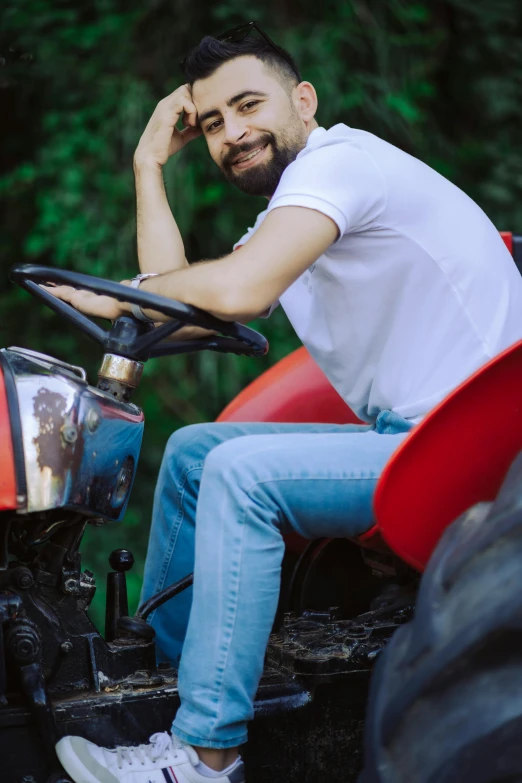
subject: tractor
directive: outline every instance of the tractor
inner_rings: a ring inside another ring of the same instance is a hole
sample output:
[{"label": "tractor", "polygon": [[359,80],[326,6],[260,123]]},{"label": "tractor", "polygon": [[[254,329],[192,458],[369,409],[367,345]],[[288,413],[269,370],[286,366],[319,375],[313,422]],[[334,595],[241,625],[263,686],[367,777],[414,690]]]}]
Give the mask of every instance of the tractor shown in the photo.
[{"label": "tractor", "polygon": [[[522,404],[522,340],[480,368],[414,427],[386,465],[375,494],[375,527],[357,539],[304,541],[296,535],[287,537],[280,598],[244,755],[249,783],[295,783],[323,777],[355,782],[363,764],[363,730],[366,734],[363,783],[487,783],[522,780],[519,658],[522,602],[518,598],[522,544]],[[69,783],[53,749],[58,738],[70,733],[106,746],[146,742],[150,734],[168,729],[179,705],[176,670],[156,660],[153,628],[146,621],[152,611],[191,585],[192,574],[151,597],[129,617],[125,574],[133,565],[132,552],[120,548],[109,555],[105,629],[95,628],[87,613],[96,588],[95,574],[82,569],[80,549],[86,526],[122,522],[134,480],[144,426],[143,412],[133,400],[146,360],[189,351],[212,350],[260,357],[269,349],[263,336],[244,325],[222,321],[194,307],[88,275],[29,264],[13,267],[10,278],[103,347],[97,383],[91,386],[83,368],[21,346],[0,349],[0,780],[4,783]],[[347,423],[358,421],[303,347],[270,368],[235,398],[218,418],[223,421],[305,421]],[[122,316],[106,330],[40,286],[48,282],[88,289],[165,313],[171,319],[157,328]],[[175,331],[186,323],[214,331],[213,337],[175,341]],[[522,236],[504,234],[505,241],[522,270]],[[375,666],[369,705],[366,709],[370,675]],[[261,749],[271,746],[270,768]]]}]

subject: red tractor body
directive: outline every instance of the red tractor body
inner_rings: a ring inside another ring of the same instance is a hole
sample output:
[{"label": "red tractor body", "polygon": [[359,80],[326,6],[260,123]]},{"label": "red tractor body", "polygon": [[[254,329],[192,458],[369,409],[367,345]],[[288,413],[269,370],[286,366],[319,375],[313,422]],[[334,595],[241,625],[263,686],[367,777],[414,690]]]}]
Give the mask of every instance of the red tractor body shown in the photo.
[{"label": "red tractor body", "polygon": [[17,509],[17,493],[12,431],[9,406],[3,371],[0,366],[0,511]]}]

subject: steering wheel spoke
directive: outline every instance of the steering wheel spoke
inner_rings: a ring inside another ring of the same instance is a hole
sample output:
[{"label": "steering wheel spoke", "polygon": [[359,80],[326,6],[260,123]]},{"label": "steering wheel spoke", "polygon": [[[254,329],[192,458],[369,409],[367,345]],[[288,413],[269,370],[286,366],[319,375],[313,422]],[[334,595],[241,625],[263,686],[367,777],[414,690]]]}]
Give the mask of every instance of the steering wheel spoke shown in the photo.
[{"label": "steering wheel spoke", "polygon": [[215,336],[210,338],[181,340],[176,342],[164,341],[155,346],[151,351],[150,358],[156,358],[168,355],[174,355],[205,350],[209,350],[221,353],[232,353],[238,355],[245,355],[245,345],[241,341],[230,338]]},{"label": "steering wheel spoke", "polygon": [[[183,323],[176,318],[164,323],[160,326],[153,328],[136,339],[135,348],[136,352],[140,353],[149,351],[149,358],[152,358],[154,347],[160,345],[166,337],[178,331],[183,327]],[[165,341],[165,345],[172,344],[170,341]]]}]

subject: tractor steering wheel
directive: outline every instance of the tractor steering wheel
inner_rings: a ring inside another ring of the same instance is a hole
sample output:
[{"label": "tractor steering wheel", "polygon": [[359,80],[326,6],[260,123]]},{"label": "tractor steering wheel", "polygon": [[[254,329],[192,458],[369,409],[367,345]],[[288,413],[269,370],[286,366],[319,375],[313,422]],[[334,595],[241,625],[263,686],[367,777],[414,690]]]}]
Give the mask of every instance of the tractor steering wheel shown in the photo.
[{"label": "tractor steering wheel", "polygon": [[[264,356],[268,350],[268,342],[260,333],[239,323],[223,321],[200,309],[165,297],[85,274],[30,264],[19,264],[10,269],[10,279],[41,300],[49,307],[72,323],[84,333],[103,346],[106,352],[143,362],[150,358],[207,349],[218,352],[252,356]],[[123,316],[116,320],[110,330],[105,330],[87,316],[39,286],[50,282],[84,289],[160,312],[172,319],[158,327],[142,323],[131,316]],[[208,338],[173,341],[164,339],[187,324],[218,332],[221,336],[214,335]]]}]

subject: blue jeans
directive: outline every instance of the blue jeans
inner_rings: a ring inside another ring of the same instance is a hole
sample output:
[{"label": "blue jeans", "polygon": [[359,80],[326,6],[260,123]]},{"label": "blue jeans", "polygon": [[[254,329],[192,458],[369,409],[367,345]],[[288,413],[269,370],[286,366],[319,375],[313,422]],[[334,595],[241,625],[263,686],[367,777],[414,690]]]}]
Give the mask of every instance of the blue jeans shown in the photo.
[{"label": "blue jeans", "polygon": [[158,479],[142,596],[143,600],[194,570],[194,586],[155,611],[148,619],[156,630],[159,659],[176,663],[182,651],[179,673],[180,706],[171,731],[183,741],[196,746],[216,748],[234,747],[247,741],[246,722],[253,717],[253,701],[262,672],[265,649],[277,609],[284,544],[282,535],[294,531],[309,539],[324,537],[358,536],[373,525],[372,496],[383,467],[411,428],[411,423],[388,411],[383,411],[374,425],[223,423],[192,425],[175,432],[168,442]]}]

